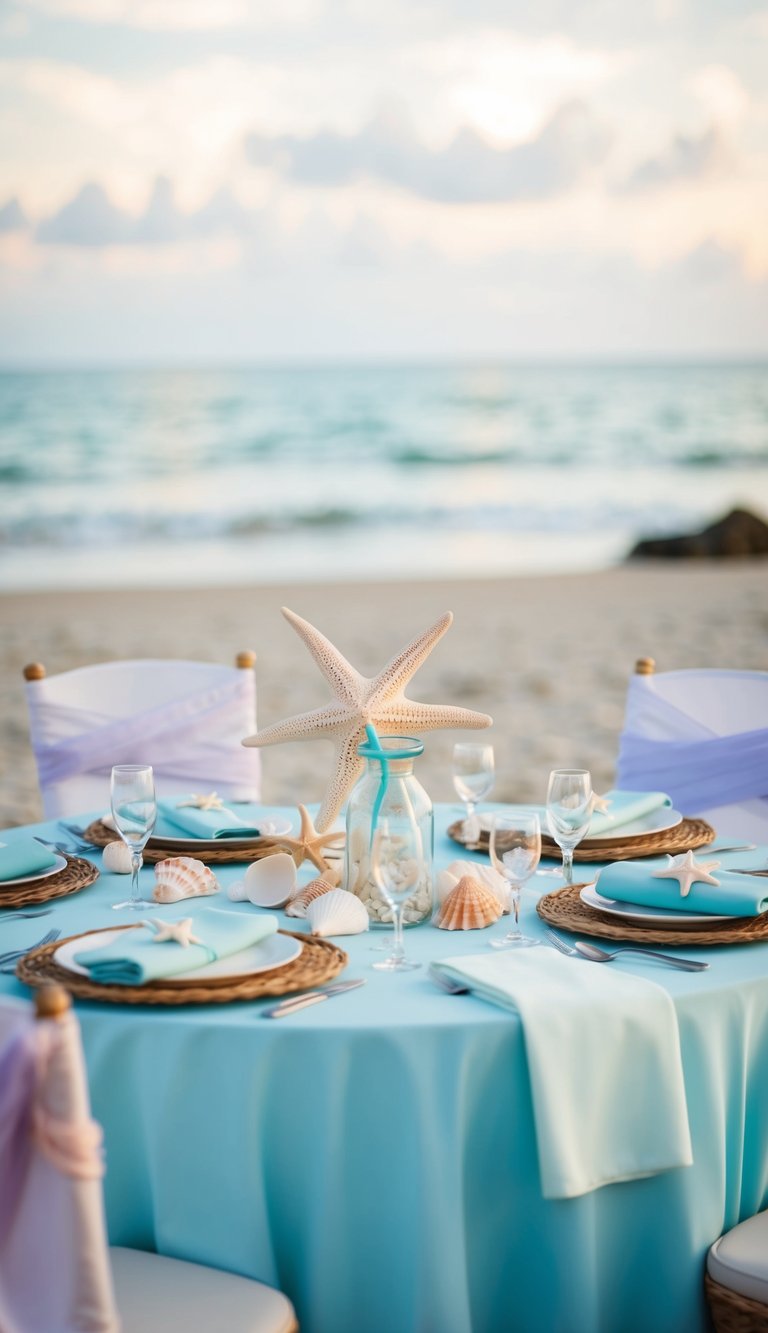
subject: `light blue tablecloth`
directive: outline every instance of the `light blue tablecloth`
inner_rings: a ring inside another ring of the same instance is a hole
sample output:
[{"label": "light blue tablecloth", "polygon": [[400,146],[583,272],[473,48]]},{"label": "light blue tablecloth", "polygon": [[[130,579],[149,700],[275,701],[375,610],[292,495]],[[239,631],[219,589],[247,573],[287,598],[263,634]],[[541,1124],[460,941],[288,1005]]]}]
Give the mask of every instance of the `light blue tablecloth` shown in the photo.
[{"label": "light blue tablecloth", "polygon": [[[695,1165],[644,1180],[609,1186],[574,1200],[546,1202],[541,1195],[525,1053],[518,1017],[472,997],[450,997],[435,991],[423,970],[395,977],[370,970],[378,932],[339,941],[351,956],[347,975],[367,977],[365,987],[276,1023],[260,1020],[262,1003],[172,1010],[78,1003],[95,1114],[104,1126],[108,1166],[105,1188],[111,1240],[250,1274],[285,1290],[297,1307],[302,1333],[647,1333],[703,1333],[708,1327],[701,1286],[705,1252],[721,1230],[768,1205],[768,945],[684,951],[711,961],[708,973],[684,975],[638,959],[620,964],[665,986],[674,1001],[679,1023]],[[33,940],[50,923],[68,934],[129,919],[109,906],[125,895],[126,879],[104,874],[93,887],[61,901],[41,923],[0,920],[0,938],[7,947]],[[423,961],[477,950],[490,933],[505,933],[505,919],[488,932],[446,933],[425,925],[407,932],[407,950]],[[523,904],[525,931],[541,931],[533,900],[558,882],[541,876]],[[438,809],[437,861],[444,865],[458,853],[442,832],[456,811]],[[1,978],[4,992],[25,994],[13,978]],[[243,873],[234,865],[219,872],[225,884]],[[184,903],[163,911],[185,916]]]}]

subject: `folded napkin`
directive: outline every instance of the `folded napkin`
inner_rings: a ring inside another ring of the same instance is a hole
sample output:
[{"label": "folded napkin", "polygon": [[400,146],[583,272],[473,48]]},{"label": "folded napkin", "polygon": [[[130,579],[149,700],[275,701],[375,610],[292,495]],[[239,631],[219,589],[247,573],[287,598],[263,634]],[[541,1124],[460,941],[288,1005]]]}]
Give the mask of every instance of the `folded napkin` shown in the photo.
[{"label": "folded napkin", "polygon": [[[196,969],[219,958],[230,955],[259,942],[275,932],[278,924],[276,917],[235,912],[212,908],[202,908],[195,911],[190,930],[202,943],[185,946],[175,941],[156,942],[153,929],[145,924],[134,930],[124,931],[107,945],[94,949],[85,949],[75,955],[75,961],[86,969],[92,979],[104,984],[137,985]],[[171,919],[164,919],[162,925],[172,925]]]},{"label": "folded napkin", "polygon": [[56,855],[33,838],[23,838],[10,844],[0,844],[0,882],[26,876],[32,876],[53,867],[56,863]]},{"label": "folded napkin", "polygon": [[586,837],[610,837],[614,831],[619,833],[631,823],[664,807],[670,807],[673,803],[667,794],[660,792],[637,792],[613,790],[606,793],[602,799],[608,802],[608,809],[604,812],[597,810],[593,812]]},{"label": "folded napkin", "polygon": [[[717,868],[717,853],[707,854],[706,848],[691,857],[690,865],[710,868],[705,873],[715,880],[716,884],[694,879],[686,896],[682,895],[680,879],[667,876],[667,867],[654,863],[631,861],[612,863],[599,872],[596,885],[599,893],[608,898],[677,911],[739,916],[754,916],[768,910],[768,879]],[[670,868],[675,869],[675,863],[684,866],[686,857],[669,858]],[[657,877],[660,870],[665,872],[664,877]]]},{"label": "folded napkin", "polygon": [[632,1179],[693,1163],[676,1012],[669,994],[656,984],[622,971],[567,958],[545,947],[511,953],[470,955],[447,959],[433,966],[466,984],[481,997],[520,1014],[530,1075],[542,1191],[545,1198],[571,1198],[612,1182]]},{"label": "folded napkin", "polygon": [[169,823],[177,829],[198,838],[211,839],[223,839],[235,837],[259,837],[259,828],[243,820],[229,808],[204,809],[180,804],[191,798],[181,795],[176,798],[158,801],[158,811],[164,821]]}]

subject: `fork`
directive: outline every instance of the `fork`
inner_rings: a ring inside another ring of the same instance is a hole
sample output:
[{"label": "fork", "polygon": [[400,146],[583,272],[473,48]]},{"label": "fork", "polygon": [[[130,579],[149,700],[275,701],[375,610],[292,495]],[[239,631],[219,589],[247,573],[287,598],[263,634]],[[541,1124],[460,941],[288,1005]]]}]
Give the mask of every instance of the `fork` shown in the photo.
[{"label": "fork", "polygon": [[428,973],[429,979],[442,990],[451,995],[458,995],[472,993],[470,987],[449,977],[430,966]]},{"label": "fork", "polygon": [[34,919],[51,913],[52,908],[42,908],[38,910],[27,911],[22,909],[11,909],[3,910],[0,920],[3,922],[18,917]]},{"label": "fork", "polygon": [[61,929],[51,929],[41,939],[24,948],[8,951],[0,956],[0,971],[8,973],[9,965],[14,964],[28,953],[36,949],[56,941],[61,933]]},{"label": "fork", "polygon": [[645,958],[653,958],[679,970],[698,972],[708,969],[708,963],[665,954],[642,948],[630,946],[621,946],[617,949],[609,951],[591,943],[576,941],[573,947],[568,945],[551,931],[546,931],[547,935],[551,943],[562,953],[568,956],[581,958],[598,963],[607,963],[615,960],[620,954],[627,953],[638,955]]}]

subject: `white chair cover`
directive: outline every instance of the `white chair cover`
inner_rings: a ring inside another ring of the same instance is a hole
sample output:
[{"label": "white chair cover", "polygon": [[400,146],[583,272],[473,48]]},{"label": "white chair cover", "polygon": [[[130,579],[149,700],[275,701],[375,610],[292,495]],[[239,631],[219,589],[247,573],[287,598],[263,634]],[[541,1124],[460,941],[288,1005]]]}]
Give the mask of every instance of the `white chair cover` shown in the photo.
[{"label": "white chair cover", "polygon": [[180,791],[213,790],[232,798],[259,800],[261,787],[261,761],[258,749],[242,747],[241,740],[256,730],[256,688],[253,670],[197,662],[141,660],[105,663],[26,683],[31,735],[45,814],[49,819],[109,807],[109,775],[114,763],[144,763],[153,765],[158,796],[171,796]]},{"label": "white chair cover", "polygon": [[86,1079],[78,1026],[71,1011],[57,1019],[35,1020],[29,1007],[4,1000],[0,1008],[0,1327],[4,1333],[119,1333],[108,1257],[102,1195],[101,1130],[90,1118]]},{"label": "white chair cover", "polygon": [[768,842],[768,673],[708,669],[632,676],[629,686],[624,730],[621,734],[616,786],[630,790],[664,790],[683,814],[700,816],[713,824],[719,834]]}]

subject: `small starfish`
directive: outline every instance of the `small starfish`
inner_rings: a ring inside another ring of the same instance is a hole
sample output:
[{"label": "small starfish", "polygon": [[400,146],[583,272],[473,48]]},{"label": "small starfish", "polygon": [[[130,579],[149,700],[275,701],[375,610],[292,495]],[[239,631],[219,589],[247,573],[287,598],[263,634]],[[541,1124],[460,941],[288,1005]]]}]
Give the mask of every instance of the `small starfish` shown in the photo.
[{"label": "small starfish", "polygon": [[289,848],[297,868],[308,858],[322,872],[328,870],[329,866],[322,854],[322,848],[326,846],[342,846],[346,836],[343,830],[332,832],[319,832],[313,822],[305,806],[298,805],[301,821],[301,825],[298,838],[281,837],[277,841],[279,845]]},{"label": "small starfish", "polygon": [[611,801],[605,797],[602,797],[593,792],[591,800],[591,810],[600,812],[601,813],[607,813],[611,804]]},{"label": "small starfish", "polygon": [[689,849],[687,853],[673,857],[669,857],[667,866],[663,869],[653,872],[653,877],[675,879],[679,881],[681,897],[687,897],[693,884],[697,882],[706,883],[719,887],[720,882],[709,872],[719,868],[721,863],[717,860],[700,863],[696,862],[693,851]]},{"label": "small starfish", "polygon": [[194,807],[203,811],[210,811],[224,808],[222,800],[215,791],[207,795],[194,795],[189,799],[177,804],[176,808]]},{"label": "small starfish", "polygon": [[493,721],[488,715],[459,707],[417,703],[405,697],[405,687],[453,622],[452,613],[447,613],[425,632],[414,639],[373,678],[363,677],[315,627],[284,607],[281,612],[303,640],[334,693],[334,702],[268,727],[243,741],[244,745],[263,746],[289,741],[324,739],[332,741],[335,747],[335,769],[317,818],[318,827],[325,830],[333,823],[365,766],[357,752],[358,743],[366,738],[366,725],[372,724],[380,735],[405,735],[443,728],[485,728]]},{"label": "small starfish", "polygon": [[203,944],[202,940],[192,934],[193,918],[189,917],[176,922],[160,920],[156,918],[144,923],[154,928],[153,943],[174,941],[186,948],[193,944]]}]

